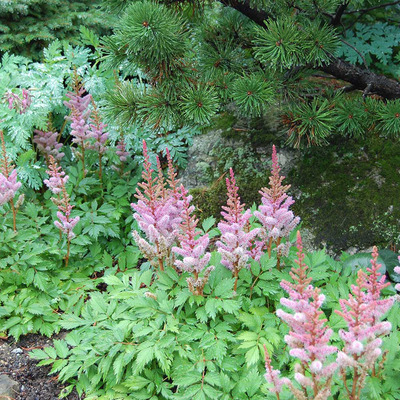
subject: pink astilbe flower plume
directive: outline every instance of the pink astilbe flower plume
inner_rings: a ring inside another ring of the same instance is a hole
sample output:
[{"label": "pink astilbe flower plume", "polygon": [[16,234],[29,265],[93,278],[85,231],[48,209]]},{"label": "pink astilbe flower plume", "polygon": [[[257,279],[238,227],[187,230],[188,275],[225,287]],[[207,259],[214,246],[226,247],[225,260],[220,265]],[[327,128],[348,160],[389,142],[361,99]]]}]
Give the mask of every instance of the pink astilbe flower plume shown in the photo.
[{"label": "pink astilbe flower plume", "polygon": [[123,136],[121,133],[120,138],[117,142],[116,147],[116,155],[118,156],[119,160],[119,165],[113,165],[112,168],[116,171],[122,174],[124,169],[124,164],[127,160],[129,156],[130,153],[126,150],[126,144]]},{"label": "pink astilbe flower plume", "polygon": [[154,267],[158,268],[163,271],[166,263],[169,264],[172,256],[170,250],[176,239],[181,218],[176,216],[175,199],[169,195],[165,187],[165,183],[160,166],[158,175],[153,176],[155,171],[152,169],[148,154],[146,142],[143,140],[143,149],[144,159],[142,177],[144,181],[138,184],[137,192],[135,196],[138,200],[137,204],[132,203],[131,206],[135,210],[134,217],[138,222],[140,229],[146,234],[146,239],[140,237],[139,233],[134,230],[133,235],[136,243],[142,252]]},{"label": "pink astilbe flower plume", "polygon": [[98,109],[95,103],[92,98],[93,111],[89,120],[90,124],[89,125],[90,129],[89,136],[94,140],[89,146],[89,148],[97,152],[99,157],[99,178],[102,182],[102,157],[106,151],[106,147],[105,145],[108,139],[108,132],[104,130],[107,126],[101,120]]},{"label": "pink astilbe flower plume", "polygon": [[278,159],[275,146],[273,146],[272,159],[272,168],[269,180],[270,187],[265,187],[260,190],[262,204],[254,214],[262,224],[261,237],[266,244],[268,250],[268,254],[271,255],[272,244],[275,243],[278,256],[278,268],[280,256],[288,251],[290,243],[282,244],[281,242],[283,238],[287,238],[292,230],[298,225],[300,218],[294,216],[293,212],[289,210],[290,206],[294,204],[292,197],[287,195],[287,191],[291,185],[281,185],[285,177],[280,175],[280,167],[278,163]]},{"label": "pink astilbe flower plume", "polygon": [[[303,395],[310,391],[315,399],[326,400],[330,396],[331,378],[337,368],[336,362],[327,362],[327,357],[337,351],[337,347],[329,345],[330,338],[333,332],[326,325],[327,319],[323,318],[324,314],[321,308],[325,298],[318,288],[314,288],[310,283],[312,278],[307,277],[308,266],[304,262],[304,256],[300,232],[297,236],[298,259],[294,262],[299,266],[291,270],[290,274],[294,282],[282,281],[280,286],[289,294],[289,298],[282,298],[280,303],[293,312],[289,313],[278,308],[276,314],[290,326],[290,333],[284,339],[291,349],[290,355],[299,359],[300,363],[296,364],[295,371],[295,379],[301,388]],[[296,399],[302,399],[293,384],[288,384]]]},{"label": "pink astilbe flower plume", "polygon": [[193,276],[187,279],[189,290],[196,295],[203,295],[203,289],[208,280],[209,275],[214,268],[213,266],[206,268],[211,258],[211,253],[206,251],[209,243],[208,233],[203,235],[201,231],[197,230],[198,219],[192,214],[195,208],[190,202],[192,197],[182,185],[180,189],[183,202],[182,221],[180,224],[180,232],[178,235],[179,245],[172,248],[174,253],[183,257],[183,260],[175,260],[175,264],[179,269],[193,274]]},{"label": "pink astilbe flower plume", "polygon": [[79,215],[73,218],[71,216],[71,212],[74,206],[70,204],[70,199],[65,186],[69,178],[57,163],[53,156],[49,155],[49,170],[45,172],[49,174],[50,178],[43,181],[53,193],[57,195],[57,198],[50,198],[58,208],[57,216],[60,220],[53,223],[60,231],[66,235],[67,241],[67,253],[65,259],[65,265],[68,266],[71,239],[75,237],[73,230],[80,219]]},{"label": "pink astilbe flower plume", "polygon": [[60,151],[62,144],[57,142],[58,132],[34,130],[35,134],[33,138],[33,142],[37,145],[38,150],[42,153],[46,160],[46,163],[49,164],[49,155],[53,156],[58,162],[64,157],[64,153]]},{"label": "pink astilbe flower plume", "polygon": [[257,228],[250,231],[247,230],[249,220],[252,215],[249,209],[245,210],[245,204],[242,204],[238,193],[239,189],[236,182],[232,168],[230,168],[230,176],[226,180],[228,200],[227,205],[222,207],[224,211],[220,212],[225,220],[218,223],[218,228],[221,232],[221,240],[217,241],[216,245],[221,256],[221,263],[226,267],[231,270],[235,278],[234,291],[237,289],[238,276],[240,269],[249,267],[248,261],[251,254],[250,248],[252,247],[256,237],[259,233],[260,229]]},{"label": "pink astilbe flower plume", "polygon": [[[345,344],[343,350],[338,353],[338,361],[349,400],[359,400],[361,390],[365,383],[365,378],[372,369],[372,375],[376,376],[375,365],[377,360],[382,353],[381,349],[382,341],[380,337],[389,333],[391,329],[391,322],[381,321],[384,314],[390,309],[394,302],[393,298],[381,299],[381,291],[390,284],[385,282],[385,276],[378,272],[381,265],[377,263],[378,255],[377,247],[373,247],[371,267],[367,268],[367,273],[359,269],[356,285],[351,286],[352,294],[349,294],[349,298],[339,300],[342,311],[335,311],[347,322],[347,329],[340,329],[339,335]],[[352,368],[352,385],[347,385],[348,377],[347,368]]]},{"label": "pink astilbe flower plume", "polygon": [[265,344],[264,346],[265,360],[265,366],[266,372],[264,377],[268,383],[272,384],[270,391],[275,394],[278,400],[280,400],[280,393],[284,385],[290,385],[291,383],[288,378],[281,378],[278,376],[282,373],[280,371],[273,368],[269,354]]},{"label": "pink astilbe flower plume", "polygon": [[[14,166],[8,159],[5,143],[3,131],[0,130],[1,151],[0,184],[0,206],[1,206],[9,202],[12,210],[13,216],[13,227],[16,232],[16,215],[18,207],[19,206],[15,207],[14,202],[14,198],[16,193],[21,186],[21,182],[17,182],[17,172],[14,168]],[[18,204],[22,204],[23,199],[20,195],[21,201],[18,201]]]},{"label": "pink astilbe flower plume", "polygon": [[71,121],[71,136],[73,136],[72,142],[79,146],[80,150],[76,155],[81,159],[84,177],[86,175],[85,164],[85,151],[90,145],[90,139],[92,136],[88,122],[91,111],[89,109],[89,105],[92,100],[92,96],[89,94],[82,96],[86,92],[75,68],[73,78],[73,92],[69,92],[65,95],[71,100],[67,101],[64,101],[64,105],[71,110],[70,116],[66,116],[65,118]]}]

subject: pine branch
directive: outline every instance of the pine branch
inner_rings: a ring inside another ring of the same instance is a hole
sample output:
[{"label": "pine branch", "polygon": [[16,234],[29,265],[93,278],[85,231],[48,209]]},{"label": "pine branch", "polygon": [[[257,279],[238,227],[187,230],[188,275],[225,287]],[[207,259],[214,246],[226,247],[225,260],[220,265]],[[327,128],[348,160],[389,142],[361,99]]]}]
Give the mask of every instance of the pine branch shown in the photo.
[{"label": "pine branch", "polygon": [[391,2],[382,4],[381,4],[369,7],[369,8],[353,10],[346,12],[346,14],[349,14],[360,13],[364,14],[370,11],[381,8],[387,7],[392,5],[396,5],[400,3],[400,0],[399,0]]},{"label": "pine branch", "polygon": [[[332,75],[353,85],[357,88],[363,90],[370,84],[370,91],[387,99],[393,99],[400,98],[400,83],[385,76],[374,73],[347,62],[339,58],[331,56],[330,63],[326,63],[316,68]],[[241,2],[234,0],[218,0],[223,4],[233,8],[245,15],[259,25],[265,27],[263,21],[270,17],[266,12],[250,7],[248,0]],[[400,3],[400,0],[395,2],[385,4],[392,5]]]},{"label": "pine branch", "polygon": [[333,26],[339,26],[341,23],[341,19],[346,9],[349,4],[349,1],[345,1],[345,2],[338,6],[338,7],[334,16],[332,16],[330,23]]},{"label": "pine branch", "polygon": [[244,0],[242,1],[238,0],[218,0],[224,5],[235,9],[259,25],[265,27],[264,21],[272,16],[264,11],[253,8],[250,5],[250,0]]}]

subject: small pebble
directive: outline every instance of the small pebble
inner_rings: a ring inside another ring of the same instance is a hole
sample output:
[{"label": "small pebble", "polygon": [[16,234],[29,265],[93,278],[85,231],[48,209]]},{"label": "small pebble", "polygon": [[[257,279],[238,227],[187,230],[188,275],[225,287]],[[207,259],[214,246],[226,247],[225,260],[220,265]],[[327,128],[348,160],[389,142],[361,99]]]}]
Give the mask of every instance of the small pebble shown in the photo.
[{"label": "small pebble", "polygon": [[15,354],[19,354],[23,353],[23,350],[19,348],[16,348],[11,351],[11,352]]}]

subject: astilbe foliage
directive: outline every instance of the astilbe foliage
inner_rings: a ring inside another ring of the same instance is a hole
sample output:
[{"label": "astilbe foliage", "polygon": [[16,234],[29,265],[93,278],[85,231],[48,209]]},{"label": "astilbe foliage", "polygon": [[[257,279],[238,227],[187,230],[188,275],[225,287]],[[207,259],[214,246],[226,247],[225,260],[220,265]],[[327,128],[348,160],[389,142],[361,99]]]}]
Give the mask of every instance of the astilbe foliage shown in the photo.
[{"label": "astilbe foliage", "polygon": [[7,155],[3,131],[0,131],[1,149],[0,188],[0,206],[1,206],[9,202],[12,210],[13,216],[13,227],[16,232],[16,216],[17,208],[14,204],[14,198],[16,193],[21,186],[21,182],[17,182],[17,172],[15,168],[14,170],[14,165],[9,162]]},{"label": "astilbe foliage", "polygon": [[221,233],[221,239],[216,244],[218,251],[221,255],[221,264],[231,270],[235,279],[234,291],[237,287],[238,276],[240,269],[249,267],[248,260],[252,255],[250,250],[253,246],[255,238],[259,233],[261,229],[257,228],[248,231],[247,228],[249,225],[249,220],[252,215],[251,210],[245,210],[245,204],[242,204],[238,192],[238,188],[232,168],[230,168],[230,175],[226,180],[228,200],[221,213],[225,220],[218,223],[218,228]]},{"label": "astilbe foliage", "polygon": [[272,245],[275,244],[278,257],[278,269],[280,256],[286,252],[290,245],[289,241],[285,244],[281,243],[283,238],[287,238],[292,230],[298,225],[300,218],[294,216],[293,212],[289,210],[290,206],[294,204],[292,197],[286,194],[291,185],[281,185],[285,177],[280,175],[280,167],[278,163],[278,159],[275,146],[273,146],[272,157],[272,168],[269,180],[270,187],[265,187],[260,190],[262,204],[254,214],[261,223],[262,227],[260,235],[267,247],[269,256],[271,255]]},{"label": "astilbe foliage", "polygon": [[171,248],[176,240],[180,218],[179,213],[176,207],[176,197],[169,195],[174,189],[166,189],[166,184],[163,177],[160,165],[158,159],[158,167],[159,171],[158,175],[154,176],[154,170],[151,165],[145,140],[143,143],[143,149],[144,159],[142,177],[144,182],[139,183],[135,196],[138,200],[137,204],[132,203],[131,206],[135,210],[134,217],[138,222],[140,229],[146,234],[146,239],[140,237],[139,232],[133,231],[133,235],[136,243],[145,256],[154,267],[163,271],[166,264],[171,264]]},{"label": "astilbe foliage", "polygon": [[34,130],[35,134],[33,138],[33,142],[37,145],[38,150],[42,153],[46,160],[47,164],[49,164],[49,155],[53,156],[58,162],[64,157],[64,153],[60,151],[62,144],[57,141],[59,133],[50,131]]},{"label": "astilbe foliage", "polygon": [[57,216],[60,220],[53,223],[60,231],[66,235],[67,241],[67,253],[65,257],[65,265],[68,266],[70,251],[70,242],[75,236],[73,230],[80,219],[79,215],[73,218],[71,216],[71,212],[74,207],[70,202],[70,198],[66,190],[66,184],[69,178],[57,163],[53,156],[49,155],[49,170],[47,172],[51,178],[44,180],[44,182],[53,193],[57,195],[57,198],[53,197],[51,199],[58,208]]},{"label": "astilbe foliage", "polygon": [[[381,299],[381,291],[391,283],[385,283],[385,276],[378,272],[381,265],[377,263],[378,255],[377,247],[373,247],[371,266],[366,272],[358,270],[357,284],[351,286],[352,293],[349,298],[340,300],[341,311],[336,311],[346,322],[348,328],[339,330],[339,334],[345,345],[343,350],[338,353],[338,361],[349,400],[359,400],[361,391],[365,384],[365,380],[372,369],[372,375],[376,376],[375,363],[382,353],[381,349],[382,341],[381,337],[389,333],[391,329],[390,321],[381,321],[384,314],[390,309],[394,302],[393,298]],[[352,383],[349,383],[347,368],[352,369]]]},{"label": "astilbe foliage", "polygon": [[[337,364],[328,362],[327,357],[337,351],[336,347],[328,344],[333,331],[326,326],[327,318],[321,318],[324,314],[321,308],[325,298],[318,288],[314,288],[311,284],[311,279],[307,275],[308,266],[304,262],[304,255],[301,237],[298,231],[297,236],[297,246],[298,250],[296,263],[298,267],[291,270],[290,274],[294,282],[282,281],[280,286],[289,294],[289,298],[281,298],[281,304],[293,312],[291,313],[278,309],[276,314],[290,326],[290,333],[284,339],[291,349],[290,355],[299,359],[300,363],[296,364],[294,377],[300,386],[301,391],[290,382],[286,381],[296,399],[300,400],[307,399],[309,391],[313,394],[314,399],[325,400],[330,396],[331,378],[337,368]],[[269,380],[273,382],[272,372],[269,372]],[[278,393],[276,386],[274,391]]]}]

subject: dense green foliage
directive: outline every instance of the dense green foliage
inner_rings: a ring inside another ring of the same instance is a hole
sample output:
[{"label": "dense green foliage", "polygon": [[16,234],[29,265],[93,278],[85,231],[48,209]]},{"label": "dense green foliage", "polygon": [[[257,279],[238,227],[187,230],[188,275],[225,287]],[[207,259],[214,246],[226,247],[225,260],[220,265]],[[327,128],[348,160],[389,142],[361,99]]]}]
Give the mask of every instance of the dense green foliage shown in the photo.
[{"label": "dense green foliage", "polygon": [[[398,101],[382,101],[385,97],[392,99],[400,96],[400,87],[388,78],[381,80],[381,86],[387,83],[393,84],[393,95],[374,82],[382,72],[389,77],[398,77],[399,67],[397,39],[400,35],[397,3],[386,6],[380,1],[360,1],[356,2],[326,1],[293,3],[284,1],[244,2],[207,2],[201,5],[196,2],[160,1],[116,1],[112,4],[124,10],[114,29],[114,34],[103,41],[107,66],[120,69],[127,78],[123,84],[119,84],[108,98],[110,112],[126,124],[136,121],[162,131],[167,131],[184,123],[195,126],[209,124],[213,115],[225,109],[230,109],[243,116],[257,116],[267,113],[271,103],[280,103],[279,121],[282,129],[288,136],[288,142],[295,147],[326,144],[333,135],[364,137],[372,132],[391,138],[398,137],[400,108]],[[356,81],[364,74],[368,74],[368,84]],[[333,78],[326,74],[321,75],[319,70],[333,74]],[[143,84],[139,87],[133,84],[137,79]],[[339,56],[350,63],[341,62]],[[349,86],[339,79],[350,82]]]},{"label": "dense green foliage", "polygon": [[79,43],[79,29],[81,25],[94,29],[100,33],[105,33],[111,28],[110,19],[106,18],[106,14],[99,9],[100,1],[80,0],[76,1],[64,0],[23,0],[21,1],[1,1],[0,6],[0,55],[9,52],[37,59],[41,56],[41,51],[55,40],[67,40],[70,44],[75,45]]}]

